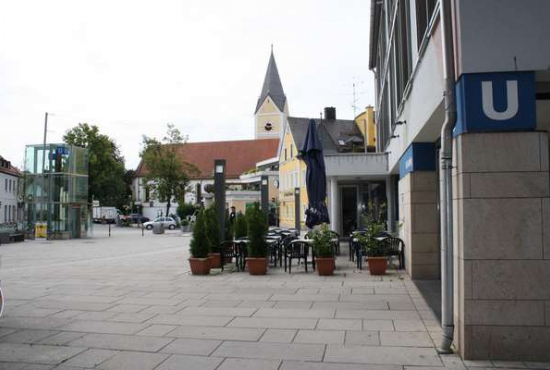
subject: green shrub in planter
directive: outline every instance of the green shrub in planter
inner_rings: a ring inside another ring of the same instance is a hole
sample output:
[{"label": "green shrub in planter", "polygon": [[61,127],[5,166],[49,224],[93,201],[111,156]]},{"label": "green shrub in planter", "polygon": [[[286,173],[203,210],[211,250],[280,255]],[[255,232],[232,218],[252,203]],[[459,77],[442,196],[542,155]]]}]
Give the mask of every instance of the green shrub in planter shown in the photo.
[{"label": "green shrub in planter", "polygon": [[210,244],[207,233],[206,226],[206,220],[205,211],[201,210],[198,214],[196,220],[192,238],[190,245],[190,253],[193,258],[206,258],[209,252]]},{"label": "green shrub in planter", "polygon": [[384,202],[379,208],[377,213],[376,209],[371,202],[368,206],[369,211],[366,216],[363,216],[363,221],[365,225],[365,235],[357,235],[358,242],[365,247],[368,257],[386,257],[388,254],[388,249],[386,243],[379,242],[376,238],[381,232],[385,230],[386,225],[383,216],[385,206]]},{"label": "green shrub in planter", "polygon": [[219,246],[221,242],[220,239],[220,224],[217,215],[214,203],[212,206],[205,210],[205,220],[207,237],[209,242],[209,248],[211,253],[219,253]]},{"label": "green shrub in planter", "polygon": [[185,227],[190,225],[189,221],[187,219],[183,219],[181,222],[181,226]]},{"label": "green shrub in planter", "polygon": [[317,257],[324,258],[329,258],[334,257],[334,250],[332,240],[333,236],[326,223],[321,225],[320,229],[310,232],[312,243],[313,250],[314,250]]},{"label": "green shrub in planter", "polygon": [[234,236],[235,238],[239,238],[246,237],[248,234],[248,228],[246,219],[245,215],[241,212],[238,212],[236,216],[234,230]]},{"label": "green shrub in planter", "polygon": [[266,236],[268,229],[267,218],[264,212],[260,210],[259,205],[256,203],[255,205],[247,210],[248,234],[249,243],[247,244],[249,257],[256,258],[266,257],[267,255],[268,246],[266,240]]}]

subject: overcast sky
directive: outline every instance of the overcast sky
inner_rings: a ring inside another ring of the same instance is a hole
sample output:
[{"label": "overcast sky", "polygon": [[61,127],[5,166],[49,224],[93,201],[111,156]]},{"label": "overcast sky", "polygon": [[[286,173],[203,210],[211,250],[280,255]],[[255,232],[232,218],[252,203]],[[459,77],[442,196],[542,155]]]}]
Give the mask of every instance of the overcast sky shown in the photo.
[{"label": "overcast sky", "polygon": [[368,69],[369,0],[218,0],[140,1],[136,0],[80,1],[75,0],[17,1],[0,0],[0,154],[18,166],[22,166],[25,144],[42,143],[44,112],[50,112],[48,142],[60,142],[64,131],[82,122],[98,125],[101,132],[115,139],[122,151],[128,168],[137,167],[142,135],[162,137],[168,123],[174,123],[192,141],[253,139],[253,113],[263,80],[272,42],[291,116],[317,117],[324,106],[336,106],[338,118],[353,119],[353,81],[357,84],[357,106],[359,110],[373,103],[373,75]]}]

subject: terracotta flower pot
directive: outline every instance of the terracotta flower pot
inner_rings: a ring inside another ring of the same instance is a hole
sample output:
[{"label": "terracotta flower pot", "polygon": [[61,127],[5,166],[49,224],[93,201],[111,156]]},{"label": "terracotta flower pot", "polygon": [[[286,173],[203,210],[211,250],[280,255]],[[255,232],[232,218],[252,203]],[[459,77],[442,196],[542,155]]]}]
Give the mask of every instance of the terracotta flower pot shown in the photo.
[{"label": "terracotta flower pot", "polygon": [[212,258],[208,257],[206,258],[189,258],[189,260],[191,271],[193,275],[208,275],[210,272],[211,266],[211,262]]},{"label": "terracotta flower pot", "polygon": [[385,275],[387,266],[388,258],[386,257],[368,257],[368,261],[369,271],[371,275]]},{"label": "terracotta flower pot", "polygon": [[246,262],[248,263],[249,271],[250,275],[265,275],[267,271],[268,260],[265,258],[246,258]]},{"label": "terracotta flower pot", "polygon": [[333,275],[335,267],[335,257],[321,258],[317,257],[315,260],[317,271],[319,276],[329,276]]},{"label": "terracotta flower pot", "polygon": [[221,254],[219,253],[210,253],[209,252],[208,257],[212,258],[211,263],[211,268],[221,268]]}]

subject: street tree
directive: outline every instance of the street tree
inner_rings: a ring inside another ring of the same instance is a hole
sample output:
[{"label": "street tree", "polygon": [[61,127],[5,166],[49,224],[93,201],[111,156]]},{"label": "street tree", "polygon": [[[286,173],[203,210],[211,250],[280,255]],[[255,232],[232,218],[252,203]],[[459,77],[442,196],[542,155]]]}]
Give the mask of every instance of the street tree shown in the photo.
[{"label": "street tree", "polygon": [[154,138],[143,136],[143,147],[141,153],[142,160],[145,168],[144,185],[150,188],[152,196],[162,202],[166,202],[166,211],[165,215],[168,216],[173,198],[180,203],[184,202],[186,192],[192,176],[198,172],[197,168],[192,164],[185,161],[181,155],[183,147],[188,139],[173,125],[168,123],[166,136],[161,140]]},{"label": "street tree", "polygon": [[128,202],[128,187],[125,181],[125,168],[124,159],[115,141],[108,136],[100,133],[97,126],[86,123],[79,123],[78,125],[67,131],[63,137],[64,142],[68,144],[83,147],[88,149],[89,162],[89,201],[93,200],[99,200],[100,204],[108,206],[115,206],[120,209]]}]

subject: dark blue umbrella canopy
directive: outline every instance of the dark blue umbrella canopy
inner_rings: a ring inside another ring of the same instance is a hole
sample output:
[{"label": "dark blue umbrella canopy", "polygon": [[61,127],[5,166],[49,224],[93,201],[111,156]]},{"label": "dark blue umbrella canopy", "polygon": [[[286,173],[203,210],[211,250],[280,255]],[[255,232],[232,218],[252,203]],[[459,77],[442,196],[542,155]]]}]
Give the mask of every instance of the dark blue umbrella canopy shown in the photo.
[{"label": "dark blue umbrella canopy", "polygon": [[325,201],[326,197],[326,172],[321,139],[315,121],[310,119],[306,136],[300,150],[302,158],[306,164],[307,168],[306,175],[306,187],[308,196],[309,204],[306,214],[306,226],[311,229],[316,225],[330,222]]}]

